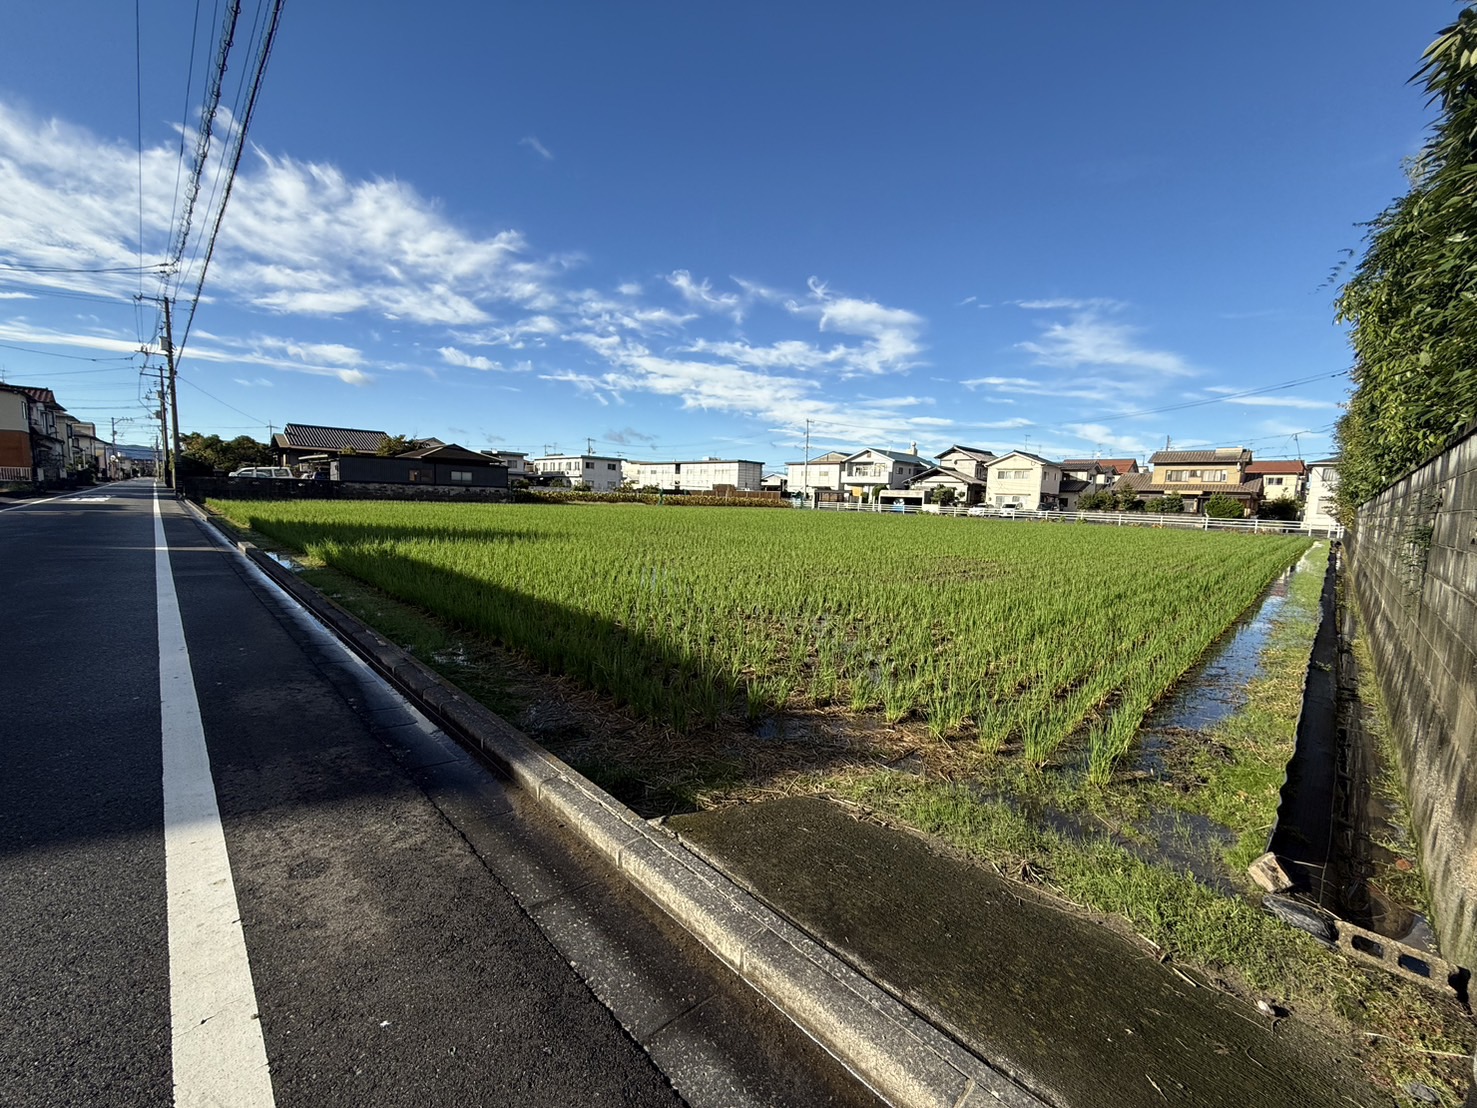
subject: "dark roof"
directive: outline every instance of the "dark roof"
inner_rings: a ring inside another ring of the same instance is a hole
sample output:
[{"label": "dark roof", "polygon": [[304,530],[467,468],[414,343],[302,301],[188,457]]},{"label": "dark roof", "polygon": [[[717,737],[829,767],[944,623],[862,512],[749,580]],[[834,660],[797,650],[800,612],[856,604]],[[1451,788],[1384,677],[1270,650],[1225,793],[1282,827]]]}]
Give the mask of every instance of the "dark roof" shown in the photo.
[{"label": "dark roof", "polygon": [[1058,491],[1061,493],[1080,493],[1094,487],[1092,482],[1080,479],[1070,478],[1065,478],[1061,480]]},{"label": "dark roof", "polygon": [[1249,475],[1303,475],[1306,471],[1306,464],[1301,460],[1272,460],[1250,463],[1246,468],[1245,472]]},{"label": "dark roof", "polygon": [[1060,468],[1061,463],[1054,462],[1035,454],[1022,450],[1013,450],[1004,455],[992,459],[991,465],[1011,456],[1018,456],[1030,459],[1043,465],[1057,466]]},{"label": "dark roof", "polygon": [[1114,472],[1122,476],[1137,470],[1137,460],[1132,458],[1122,459],[1100,459],[1074,459],[1061,461],[1060,465],[1063,470],[1084,470],[1096,467],[1105,472]]},{"label": "dark roof", "polygon": [[876,448],[865,448],[846,457],[853,458],[866,453],[871,453],[881,455],[895,462],[914,463],[927,467],[932,464],[932,460],[924,458],[917,454]]},{"label": "dark roof", "polygon": [[343,428],[287,423],[283,432],[273,435],[274,446],[287,449],[325,450],[340,452],[351,450],[360,453],[375,453],[390,436],[382,431]]},{"label": "dark roof", "polygon": [[1244,448],[1233,448],[1229,449],[1178,451],[1160,451],[1151,456],[1150,463],[1154,465],[1214,464],[1243,464],[1250,463],[1252,459],[1252,452]]},{"label": "dark roof", "polygon": [[465,463],[481,465],[495,465],[502,464],[499,459],[489,457],[484,454],[467,450],[454,443],[426,446],[397,455],[397,458],[447,463]]},{"label": "dark roof", "polygon": [[929,468],[911,478],[908,483],[910,488],[934,476],[944,476],[969,486],[986,486],[986,481],[982,478],[978,478],[948,466],[937,465]]},{"label": "dark roof", "polygon": [[961,453],[980,461],[994,460],[995,456],[992,451],[955,444],[950,446],[947,450],[941,452],[941,456],[953,453]]}]

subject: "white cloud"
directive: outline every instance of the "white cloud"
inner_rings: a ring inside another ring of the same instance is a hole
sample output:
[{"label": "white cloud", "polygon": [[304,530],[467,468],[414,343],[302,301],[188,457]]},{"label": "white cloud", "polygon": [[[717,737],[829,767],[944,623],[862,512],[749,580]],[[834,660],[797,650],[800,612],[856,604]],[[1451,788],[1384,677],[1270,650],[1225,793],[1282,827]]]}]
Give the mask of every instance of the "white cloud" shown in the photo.
[{"label": "white cloud", "polygon": [[741,315],[742,299],[738,294],[728,293],[714,293],[710,282],[706,278],[700,282],[694,280],[688,270],[676,270],[666,277],[667,282],[680,293],[686,302],[701,309],[729,314]]},{"label": "white cloud", "polygon": [[1067,310],[1083,312],[1104,311],[1117,311],[1127,306],[1124,302],[1108,298],[1047,298],[1043,299],[1018,300],[1010,302],[1025,310]]},{"label": "white cloud", "polygon": [[1103,451],[1123,454],[1129,456],[1143,456],[1153,452],[1142,440],[1134,436],[1121,434],[1102,424],[1087,423],[1085,424],[1068,424],[1066,429],[1084,441]]},{"label": "white cloud", "polygon": [[1250,396],[1232,398],[1227,402],[1250,406],[1298,409],[1303,410],[1322,410],[1335,409],[1339,406],[1333,402],[1294,397]]},{"label": "white cloud", "polygon": [[540,140],[534,136],[526,136],[520,140],[520,145],[525,145],[532,149],[543,158],[550,161],[554,160],[554,156]]},{"label": "white cloud", "polygon": [[242,386],[250,388],[255,387],[274,387],[274,383],[267,379],[260,377],[253,379],[234,378],[234,382]]},{"label": "white cloud", "polygon": [[1054,323],[1045,328],[1039,341],[1018,343],[1018,348],[1032,354],[1037,364],[1074,370],[1084,367],[1114,367],[1147,370],[1157,374],[1173,376],[1192,376],[1195,372],[1179,354],[1143,347],[1134,342],[1135,329],[1126,325],[1108,322],[1091,312],[1081,312],[1064,323]]}]

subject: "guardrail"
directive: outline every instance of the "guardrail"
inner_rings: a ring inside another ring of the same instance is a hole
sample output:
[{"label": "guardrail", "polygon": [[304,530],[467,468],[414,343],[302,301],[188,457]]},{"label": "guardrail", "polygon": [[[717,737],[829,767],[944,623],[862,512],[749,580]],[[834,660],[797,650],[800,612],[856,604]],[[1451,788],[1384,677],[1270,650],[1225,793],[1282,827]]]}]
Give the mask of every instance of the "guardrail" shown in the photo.
[{"label": "guardrail", "polygon": [[817,510],[932,515],[999,520],[1082,523],[1111,526],[1134,526],[1272,534],[1302,534],[1314,537],[1342,538],[1342,525],[1313,526],[1301,521],[1285,521],[1254,519],[1218,519],[1196,514],[1165,514],[1142,512],[1036,511],[1017,509],[992,509],[984,514],[966,507],[920,506],[901,502],[890,504],[855,504],[843,502],[819,502]]}]

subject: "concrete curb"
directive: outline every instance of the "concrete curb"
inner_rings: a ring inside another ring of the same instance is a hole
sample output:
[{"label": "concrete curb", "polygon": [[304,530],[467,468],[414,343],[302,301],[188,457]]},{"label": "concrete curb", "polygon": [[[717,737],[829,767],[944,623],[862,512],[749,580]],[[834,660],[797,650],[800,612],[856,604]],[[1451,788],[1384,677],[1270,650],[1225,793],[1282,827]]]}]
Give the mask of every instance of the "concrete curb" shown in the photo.
[{"label": "concrete curb", "polygon": [[[492,762],[618,868],[631,883],[890,1104],[908,1108],[969,1108],[985,1104],[1024,1108],[1045,1108],[1046,1103],[970,1052],[741,888],[670,835],[651,825],[493,713],[373,631],[258,548],[228,535],[236,547],[443,729]],[[204,523],[216,522],[193,503],[187,508]]]}]

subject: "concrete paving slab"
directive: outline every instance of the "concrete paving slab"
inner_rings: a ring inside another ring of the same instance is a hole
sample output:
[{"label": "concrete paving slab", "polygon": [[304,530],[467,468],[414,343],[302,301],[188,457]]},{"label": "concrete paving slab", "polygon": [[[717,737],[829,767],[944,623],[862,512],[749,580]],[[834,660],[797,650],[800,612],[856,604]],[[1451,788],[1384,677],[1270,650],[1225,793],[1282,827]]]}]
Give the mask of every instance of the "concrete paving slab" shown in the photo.
[{"label": "concrete paving slab", "polygon": [[674,818],[669,825],[750,891],[830,947],[870,978],[1049,1104],[1076,1107],[1154,1108],[1168,1102],[1215,1108],[1327,1108],[1390,1103],[1360,1080],[1352,1060],[1338,1055],[1324,1039],[1293,1021],[1273,1023],[1224,993],[1189,985],[1115,931],[1044,904],[979,867],[931,848],[924,840],[854,818],[839,806],[817,798],[796,798]]}]

